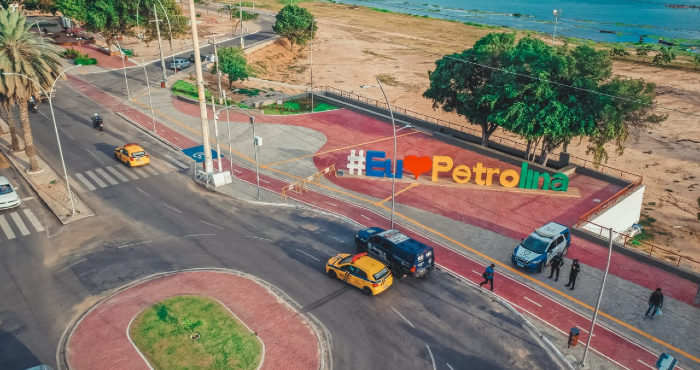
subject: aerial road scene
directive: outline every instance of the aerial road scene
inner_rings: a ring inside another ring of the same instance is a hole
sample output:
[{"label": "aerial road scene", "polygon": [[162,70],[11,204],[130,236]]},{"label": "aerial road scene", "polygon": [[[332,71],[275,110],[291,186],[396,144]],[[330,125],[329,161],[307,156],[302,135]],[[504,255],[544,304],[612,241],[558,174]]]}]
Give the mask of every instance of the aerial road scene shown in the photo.
[{"label": "aerial road scene", "polygon": [[255,0],[0,0],[0,370],[104,369],[434,369],[700,369],[700,3],[695,0],[673,3],[629,0],[544,2],[451,0]]}]

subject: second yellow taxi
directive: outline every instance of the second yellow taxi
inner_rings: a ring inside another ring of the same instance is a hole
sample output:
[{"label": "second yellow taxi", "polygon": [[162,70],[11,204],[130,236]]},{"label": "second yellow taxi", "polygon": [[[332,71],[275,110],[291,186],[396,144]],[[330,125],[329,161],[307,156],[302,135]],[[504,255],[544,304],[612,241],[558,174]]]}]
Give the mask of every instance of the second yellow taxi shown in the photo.
[{"label": "second yellow taxi", "polygon": [[355,255],[347,254],[339,254],[329,259],[326,265],[326,273],[332,278],[341,280],[362,290],[365,295],[377,295],[389,288],[393,282],[393,278],[388,268],[379,261],[367,255],[367,253],[360,253]]},{"label": "second yellow taxi", "polygon": [[116,159],[123,162],[131,167],[140,166],[150,163],[150,157],[141,146],[135,143],[129,143],[122,146],[114,149],[114,155]]}]

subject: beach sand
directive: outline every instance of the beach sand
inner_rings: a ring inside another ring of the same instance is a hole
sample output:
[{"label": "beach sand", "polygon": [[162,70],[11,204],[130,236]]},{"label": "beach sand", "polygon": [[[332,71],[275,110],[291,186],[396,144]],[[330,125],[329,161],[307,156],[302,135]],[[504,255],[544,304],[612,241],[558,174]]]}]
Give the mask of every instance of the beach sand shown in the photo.
[{"label": "beach sand", "polygon": [[[428,71],[434,69],[434,62],[444,55],[466,49],[482,36],[499,29],[476,27],[453,22],[382,12],[349,5],[310,2],[300,4],[316,16],[319,30],[313,44],[313,83],[315,87],[330,86],[384,102],[381,90],[374,88],[361,89],[360,85],[374,85],[377,77],[381,78],[392,105],[457,123],[466,122],[463,117],[433,109],[431,102],[421,96],[429,85]],[[657,105],[674,110],[659,109],[657,113],[669,114],[664,123],[630,135],[623,156],[618,156],[609,148],[610,158],[607,165],[644,176],[646,188],[642,218],[649,217],[656,220],[649,229],[654,237],[649,241],[700,261],[700,223],[698,219],[700,188],[700,73],[662,68],[625,62],[614,62],[614,73],[631,78],[641,78],[658,85]],[[310,55],[308,46],[291,50],[284,40],[248,55],[248,62],[256,68],[259,78],[301,85],[310,85]],[[567,150],[574,155],[586,158],[586,141],[574,140]],[[280,4],[262,1],[255,6],[268,6],[270,10],[279,9]],[[247,86],[263,84],[248,82]],[[495,135],[509,135],[498,131]]]}]

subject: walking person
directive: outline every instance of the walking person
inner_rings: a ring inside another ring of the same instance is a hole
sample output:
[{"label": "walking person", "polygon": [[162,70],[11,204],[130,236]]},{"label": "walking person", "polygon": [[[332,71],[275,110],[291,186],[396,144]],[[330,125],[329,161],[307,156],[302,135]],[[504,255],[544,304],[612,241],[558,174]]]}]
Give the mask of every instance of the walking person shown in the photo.
[{"label": "walking person", "polygon": [[576,280],[577,276],[580,271],[580,266],[577,259],[574,259],[571,268],[568,283],[564,286],[569,287],[570,285],[570,290],[574,290]]},{"label": "walking person", "polygon": [[651,314],[650,319],[653,319],[659,310],[663,305],[663,300],[664,296],[662,292],[661,293],[661,288],[657,288],[650,296],[648,301],[649,307],[645,314],[645,318]]},{"label": "walking person", "polygon": [[485,279],[484,281],[480,283],[480,287],[487,283],[490,283],[490,290],[493,291],[493,281],[495,264],[491,264],[490,266],[486,268],[484,273],[482,275]]},{"label": "walking person", "polygon": [[551,266],[551,271],[549,276],[550,280],[555,274],[555,281],[558,281],[559,274],[560,272],[560,268],[564,263],[563,259],[559,253],[552,258],[550,266]]}]

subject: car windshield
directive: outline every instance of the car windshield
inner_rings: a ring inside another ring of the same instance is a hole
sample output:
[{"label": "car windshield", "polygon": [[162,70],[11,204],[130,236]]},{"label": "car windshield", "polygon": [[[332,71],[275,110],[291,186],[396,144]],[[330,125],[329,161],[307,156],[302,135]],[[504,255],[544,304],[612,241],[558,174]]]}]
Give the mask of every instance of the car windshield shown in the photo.
[{"label": "car windshield", "polygon": [[385,266],[381,271],[373,275],[375,282],[376,280],[380,280],[382,279],[389,274],[389,271]]},{"label": "car windshield", "polygon": [[145,152],[143,151],[137,151],[139,152],[134,152],[130,155],[133,157],[140,157],[145,156]]},{"label": "car windshield", "polygon": [[541,254],[545,253],[546,250],[549,245],[549,239],[544,239],[538,236],[534,235],[530,235],[529,237],[524,240],[521,244],[523,247],[536,253]]},{"label": "car windshield", "polygon": [[0,185],[0,194],[8,194],[13,192],[13,191],[12,187],[8,184],[2,184],[4,185]]},{"label": "car windshield", "polygon": [[346,264],[350,263],[353,257],[353,255],[350,255],[342,259],[339,263],[340,264]]}]

